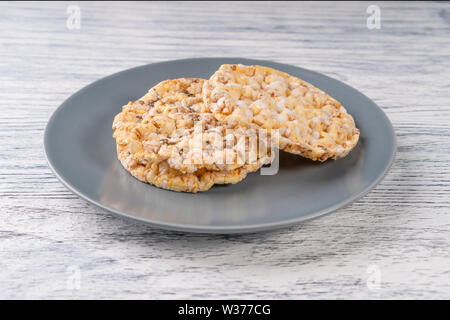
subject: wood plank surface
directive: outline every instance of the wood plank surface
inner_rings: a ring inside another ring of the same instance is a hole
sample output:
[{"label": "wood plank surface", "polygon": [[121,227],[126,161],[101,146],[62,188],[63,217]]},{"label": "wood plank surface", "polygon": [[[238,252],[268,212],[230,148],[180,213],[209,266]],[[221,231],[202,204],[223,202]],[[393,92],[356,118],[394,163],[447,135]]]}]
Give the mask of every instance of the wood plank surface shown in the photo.
[{"label": "wood plank surface", "polygon": [[[174,298],[337,299],[366,298],[371,299],[450,298],[450,2],[231,2],[0,2],[0,298],[43,298],[47,299],[76,298]],[[134,66],[173,59],[216,56],[235,56],[287,63],[320,72],[349,84],[373,99],[391,119],[397,134],[398,152],[394,165],[383,181],[365,197],[349,206],[323,218],[282,230],[251,235],[221,236],[200,235],[163,231],[121,220],[78,198],[60,183],[47,166],[43,148],[43,132],[50,115],[71,94],[99,78]],[[380,29],[368,29],[368,5],[378,5],[381,15]],[[67,28],[68,6],[80,7],[81,17],[80,29]]]}]

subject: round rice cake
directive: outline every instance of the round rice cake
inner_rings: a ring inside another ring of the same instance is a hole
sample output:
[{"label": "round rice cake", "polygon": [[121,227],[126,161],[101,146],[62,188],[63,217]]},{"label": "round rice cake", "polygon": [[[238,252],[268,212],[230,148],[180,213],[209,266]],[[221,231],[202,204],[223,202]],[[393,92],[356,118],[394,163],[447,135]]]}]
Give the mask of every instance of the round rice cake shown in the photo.
[{"label": "round rice cake", "polygon": [[230,171],[213,171],[205,169],[200,169],[193,173],[183,173],[178,170],[172,168],[168,165],[167,160],[150,162],[148,161],[141,161],[134,156],[126,146],[117,145],[117,155],[123,167],[133,176],[139,180],[156,186],[165,189],[180,192],[188,192],[195,193],[209,190],[215,184],[234,184],[244,179],[248,172],[242,168],[238,168]]},{"label": "round rice cake", "polygon": [[271,150],[266,147],[267,137],[258,134],[256,130],[223,124],[216,120],[212,114],[203,113],[204,108],[201,90],[205,80],[194,78],[185,78],[163,81],[154,87],[144,96],[135,102],[129,102],[115,118],[113,124],[114,136],[117,146],[117,155],[123,167],[139,180],[173,191],[196,192],[209,190],[214,184],[234,184],[245,178],[248,173],[258,170],[263,164],[269,163],[272,159]]},{"label": "round rice cake", "polygon": [[314,160],[324,161],[329,158],[335,159],[345,157],[358,142],[359,132],[352,117],[340,103],[316,87],[300,79],[283,72],[270,68],[256,65],[250,66],[223,64],[203,85],[204,111],[213,113],[216,119],[233,125],[238,124],[242,126],[262,128],[269,131],[280,149],[289,152]]},{"label": "round rice cake", "polygon": [[151,89],[147,94],[137,101],[128,103],[115,118],[113,123],[114,137],[118,145],[126,147],[133,156],[140,161],[155,162],[159,163],[165,161],[172,168],[184,173],[195,173],[201,169],[225,172],[239,168],[250,173],[273,160],[268,143],[269,139],[263,130],[261,134],[253,128],[247,128],[218,121],[211,113],[204,113],[202,89],[205,80],[197,78],[182,78],[163,81]]}]

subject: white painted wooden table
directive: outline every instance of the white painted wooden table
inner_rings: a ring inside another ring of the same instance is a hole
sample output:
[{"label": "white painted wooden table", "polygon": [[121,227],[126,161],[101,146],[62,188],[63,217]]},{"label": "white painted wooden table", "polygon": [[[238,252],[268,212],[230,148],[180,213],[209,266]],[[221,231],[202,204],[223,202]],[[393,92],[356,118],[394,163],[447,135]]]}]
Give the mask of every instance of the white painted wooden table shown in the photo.
[{"label": "white painted wooden table", "polygon": [[[370,298],[450,298],[450,2],[415,3],[277,3],[273,2],[229,3],[18,3],[0,2],[0,298],[139,298],[276,298]],[[326,217],[291,228],[268,233],[234,236],[215,236],[184,234],[158,230],[118,219],[78,198],[63,186],[50,171],[44,158],[43,131],[52,112],[72,93],[99,78],[130,67],[171,59],[215,56],[236,56],[271,60],[312,69],[343,81],[366,94],[382,107],[393,123],[398,137],[398,154],[393,167],[382,183],[361,200]],[[368,29],[366,7],[377,4],[381,11],[381,29]],[[76,29],[76,20],[68,20],[68,5],[77,5],[81,11],[80,29]]]}]

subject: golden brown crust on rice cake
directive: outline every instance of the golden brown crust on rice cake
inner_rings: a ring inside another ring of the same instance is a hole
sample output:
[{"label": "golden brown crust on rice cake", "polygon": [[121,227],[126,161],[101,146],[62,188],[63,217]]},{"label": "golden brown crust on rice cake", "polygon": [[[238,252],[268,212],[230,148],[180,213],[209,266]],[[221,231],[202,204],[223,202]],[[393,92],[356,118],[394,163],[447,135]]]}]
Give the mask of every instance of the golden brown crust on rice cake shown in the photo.
[{"label": "golden brown crust on rice cake", "polygon": [[[128,103],[114,119],[113,126],[117,147],[118,158],[127,171],[140,180],[165,189],[176,191],[193,192],[206,191],[215,184],[237,183],[246,177],[247,173],[258,170],[263,164],[270,162],[271,158],[270,150],[264,149],[264,141],[258,141],[256,150],[254,141],[249,138],[260,137],[255,131],[242,128],[237,126],[223,125],[210,114],[203,113],[203,100],[201,91],[205,80],[192,78],[163,81],[154,87],[143,97],[137,101]],[[253,158],[239,156],[242,150],[246,152],[252,151]],[[223,137],[227,137],[226,134],[230,134],[231,142],[224,145]],[[216,142],[222,143],[222,150]]]},{"label": "golden brown crust on rice cake", "polygon": [[229,171],[211,171],[203,168],[194,173],[183,173],[170,167],[165,159],[160,162],[156,161],[152,162],[144,161],[140,161],[135,158],[126,147],[117,145],[117,156],[124,168],[133,176],[139,180],[156,186],[165,189],[180,192],[188,192],[195,193],[209,190],[215,184],[234,184],[244,179],[248,172],[240,168]]},{"label": "golden brown crust on rice cake", "polygon": [[123,107],[123,111],[115,117],[113,125],[114,137],[118,145],[126,146],[130,152],[138,159],[160,162],[166,160],[169,166],[184,173],[193,173],[202,168],[217,171],[226,171],[242,168],[248,172],[257,171],[262,165],[271,162],[270,150],[265,147],[263,136],[259,136],[255,130],[224,124],[216,120],[212,114],[204,113],[202,89],[205,80],[194,78],[183,78],[164,81],[155,86],[142,98]]},{"label": "golden brown crust on rice cake", "polygon": [[238,123],[243,126],[255,127],[277,131],[279,139],[278,144],[280,149],[315,160],[324,161],[329,158],[337,159],[346,156],[357,143],[359,138],[359,131],[356,127],[353,119],[339,102],[329,96],[323,91],[300,79],[283,72],[271,68],[260,66],[248,66],[223,64],[203,86],[203,94],[205,111],[212,112],[217,119],[232,124]]}]

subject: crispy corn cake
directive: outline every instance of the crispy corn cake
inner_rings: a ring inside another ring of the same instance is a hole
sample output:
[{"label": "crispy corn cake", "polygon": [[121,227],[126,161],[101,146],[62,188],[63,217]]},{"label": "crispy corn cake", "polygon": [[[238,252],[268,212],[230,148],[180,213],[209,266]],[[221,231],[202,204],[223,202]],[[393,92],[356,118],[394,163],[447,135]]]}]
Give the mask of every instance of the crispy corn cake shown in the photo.
[{"label": "crispy corn cake", "polygon": [[340,103],[316,87],[300,79],[283,72],[270,68],[256,65],[251,66],[223,64],[203,86],[204,111],[213,113],[216,119],[233,125],[238,124],[242,126],[261,128],[272,132],[272,137],[277,137],[276,144],[282,150],[297,154],[313,160],[325,161],[330,158],[337,159],[346,156],[358,142],[359,132],[352,117]]},{"label": "crispy corn cake", "polygon": [[272,156],[266,143],[269,139],[263,134],[259,135],[256,130],[219,122],[212,114],[204,113],[202,89],[205,80],[196,78],[183,78],[163,81],[151,89],[147,94],[137,101],[128,103],[115,118],[113,123],[114,135],[117,144],[119,160],[132,175],[141,180],[170,190],[194,192],[208,190],[214,183],[235,183],[243,179],[250,172],[258,170],[262,165],[271,162]]}]

